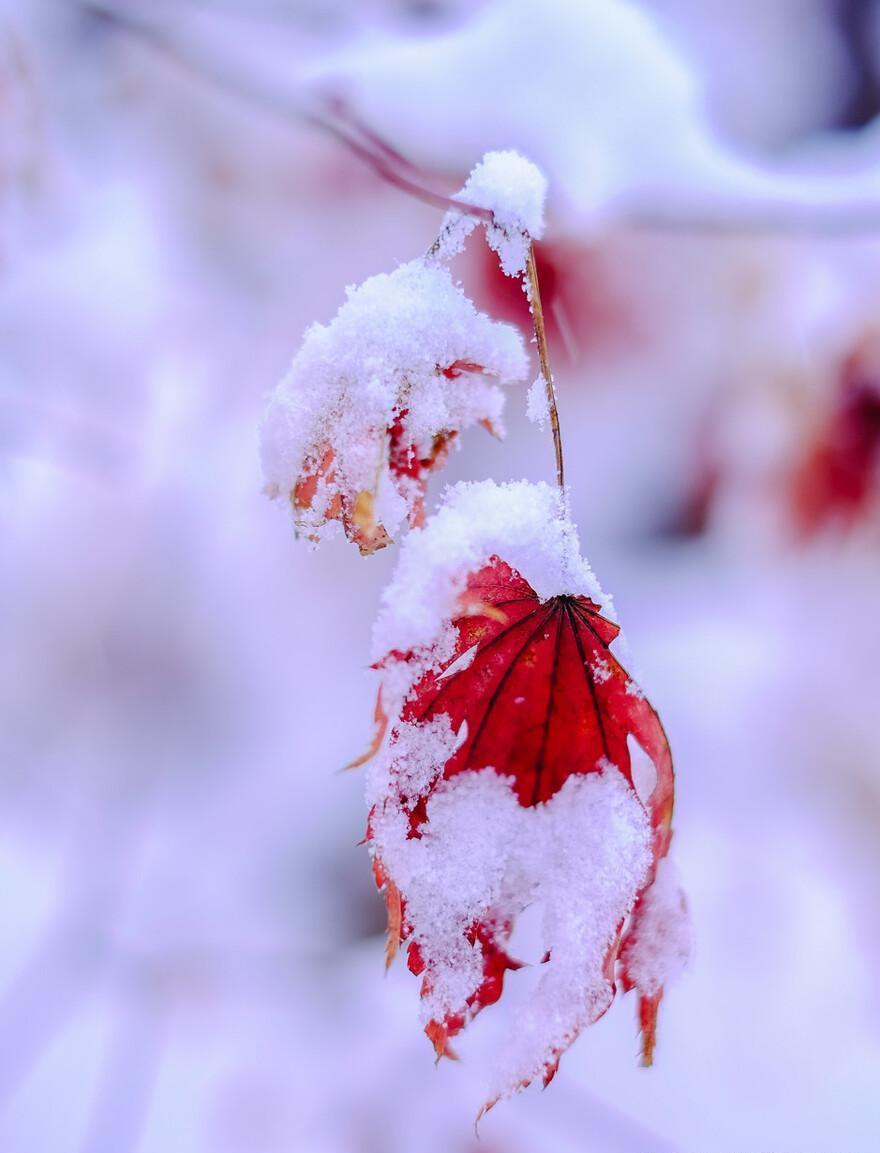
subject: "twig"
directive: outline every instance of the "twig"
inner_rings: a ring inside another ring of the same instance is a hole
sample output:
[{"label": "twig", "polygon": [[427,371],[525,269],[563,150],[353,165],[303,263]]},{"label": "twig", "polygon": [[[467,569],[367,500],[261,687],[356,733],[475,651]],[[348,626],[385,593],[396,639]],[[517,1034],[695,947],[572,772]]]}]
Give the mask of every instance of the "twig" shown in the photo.
[{"label": "twig", "polygon": [[541,372],[544,381],[546,397],[554,445],[557,483],[560,489],[564,491],[564,464],[561,432],[554,384],[549,362],[549,353],[533,243],[530,241],[529,246],[526,271],[529,303],[533,318],[535,336]]}]

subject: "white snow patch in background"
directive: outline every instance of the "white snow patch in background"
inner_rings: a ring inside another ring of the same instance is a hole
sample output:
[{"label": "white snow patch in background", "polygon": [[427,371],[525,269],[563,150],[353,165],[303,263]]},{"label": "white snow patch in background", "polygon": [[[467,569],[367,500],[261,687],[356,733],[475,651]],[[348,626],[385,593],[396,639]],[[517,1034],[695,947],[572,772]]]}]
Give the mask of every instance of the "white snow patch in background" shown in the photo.
[{"label": "white snow patch in background", "polygon": [[375,129],[393,136],[410,158],[458,168],[500,139],[533,156],[553,182],[556,209],[566,223],[593,226],[629,202],[655,203],[658,195],[698,193],[750,194],[773,182],[754,165],[740,159],[718,138],[707,116],[700,79],[655,19],[639,5],[602,0],[547,0],[538,7],[529,0],[500,0],[483,8],[452,35],[440,38],[389,37],[343,50],[310,67],[303,78],[315,86],[343,82],[360,112]]}]

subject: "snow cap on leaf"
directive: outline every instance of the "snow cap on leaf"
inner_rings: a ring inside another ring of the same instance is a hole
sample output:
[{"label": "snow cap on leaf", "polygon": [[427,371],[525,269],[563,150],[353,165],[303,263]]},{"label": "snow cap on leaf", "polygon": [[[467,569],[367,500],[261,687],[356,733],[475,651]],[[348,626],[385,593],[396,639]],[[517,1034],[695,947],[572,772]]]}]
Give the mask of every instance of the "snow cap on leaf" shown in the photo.
[{"label": "snow cap on leaf", "polygon": [[376,661],[392,650],[403,652],[437,645],[437,632],[456,615],[470,576],[487,564],[492,556],[499,555],[524,578],[542,601],[559,594],[582,595],[595,601],[612,620],[615,616],[611,598],[603,592],[587,561],[581,555],[577,531],[567,514],[565,497],[555,486],[524,481],[501,483],[490,481],[462,482],[446,488],[441,505],[422,530],[411,533],[401,548],[392,580],[383,594],[382,605],[373,636],[373,656]]},{"label": "snow cap on leaf", "polygon": [[348,298],[330,324],[311,326],[289,371],[271,399],[261,430],[261,452],[268,493],[290,499],[297,529],[315,541],[337,522],[365,554],[384,546],[403,521],[421,523],[427,475],[443,463],[450,444],[460,431],[478,422],[500,434],[504,397],[499,385],[525,379],[528,359],[517,331],[478,312],[442,265],[421,258],[348,290]]}]

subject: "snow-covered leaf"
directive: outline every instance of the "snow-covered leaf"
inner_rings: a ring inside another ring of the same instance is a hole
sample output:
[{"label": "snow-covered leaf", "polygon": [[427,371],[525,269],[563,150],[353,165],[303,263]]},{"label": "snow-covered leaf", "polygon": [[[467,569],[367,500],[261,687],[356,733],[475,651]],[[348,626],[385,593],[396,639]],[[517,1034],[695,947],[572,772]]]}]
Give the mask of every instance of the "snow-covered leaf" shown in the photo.
[{"label": "snow-covered leaf", "polygon": [[311,326],[287,376],[272,399],[262,427],[262,456],[269,494],[290,498],[297,530],[315,540],[338,521],[364,554],[384,546],[404,520],[420,524],[428,474],[443,464],[450,445],[461,430],[478,423],[500,433],[504,397],[499,385],[525,378],[528,360],[517,331],[478,312],[439,262],[427,259],[413,261],[348,291],[348,299],[329,326]]},{"label": "snow-covered leaf", "polygon": [[[533,901],[543,906],[546,970],[517,1023],[516,1037],[502,1058],[488,1101],[555,1072],[559,1057],[582,1029],[605,1011],[613,999],[615,966],[626,916],[651,883],[656,862],[668,851],[673,792],[672,761],[658,716],[610,650],[620,629],[583,588],[602,594],[576,553],[576,537],[552,489],[523,484],[458,486],[424,530],[408,537],[378,633],[388,635],[402,579],[429,603],[431,588],[439,605],[453,589],[454,606],[428,636],[425,621],[409,619],[406,602],[397,605],[399,635],[421,638],[410,647],[394,648],[381,660],[387,737],[371,767],[369,837],[377,880],[389,904],[389,957],[400,942],[407,942],[409,967],[421,977],[426,1030],[439,1055],[449,1053],[448,1040],[502,993],[505,971],[518,967],[506,951],[515,919]],[[644,807],[633,783],[629,739],[634,739],[654,764],[655,784]],[[556,580],[560,591],[543,596],[494,548],[509,531],[510,553],[544,586]],[[653,980],[645,989],[654,1000],[643,1047],[647,1060],[653,1047],[653,1022],[661,991]],[[636,959],[631,960],[628,984],[644,991]],[[629,948],[634,958],[641,955],[634,937]]]}]

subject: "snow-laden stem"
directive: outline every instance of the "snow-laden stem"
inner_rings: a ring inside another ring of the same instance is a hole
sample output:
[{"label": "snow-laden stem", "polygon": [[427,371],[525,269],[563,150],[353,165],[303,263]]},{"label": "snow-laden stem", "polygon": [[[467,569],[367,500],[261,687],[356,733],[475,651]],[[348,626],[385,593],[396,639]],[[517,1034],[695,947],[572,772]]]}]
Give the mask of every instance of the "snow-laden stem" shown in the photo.
[{"label": "snow-laden stem", "polygon": [[564,460],[560,425],[554,384],[549,362],[549,353],[533,242],[530,241],[526,268],[527,292],[533,320],[535,337],[541,373],[545,386],[546,397],[554,446],[556,466],[556,477],[559,488],[564,491]]}]

